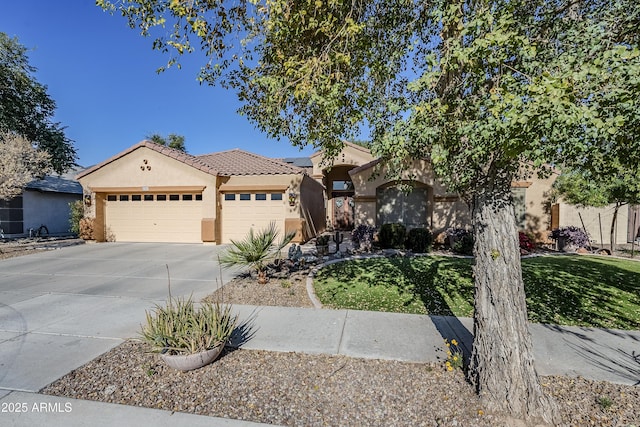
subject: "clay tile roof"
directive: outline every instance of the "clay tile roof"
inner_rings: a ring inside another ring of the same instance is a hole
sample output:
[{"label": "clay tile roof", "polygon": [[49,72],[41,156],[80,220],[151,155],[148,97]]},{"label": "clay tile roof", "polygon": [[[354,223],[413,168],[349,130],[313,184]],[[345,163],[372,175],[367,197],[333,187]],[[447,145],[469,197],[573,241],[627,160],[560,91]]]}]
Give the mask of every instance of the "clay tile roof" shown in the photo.
[{"label": "clay tile roof", "polygon": [[147,140],[144,140],[139,143],[116,155],[98,164],[83,171],[74,178],[78,179],[87,175],[126,155],[142,147],[145,147],[177,160],[204,172],[214,175],[218,174],[217,170],[209,164],[198,157],[191,155],[175,149],[157,144]]},{"label": "clay tile roof", "polygon": [[268,175],[291,174],[303,174],[304,170],[279,160],[265,157],[238,149],[226,151],[198,156],[199,159],[218,171],[219,175],[225,176],[242,175]]}]

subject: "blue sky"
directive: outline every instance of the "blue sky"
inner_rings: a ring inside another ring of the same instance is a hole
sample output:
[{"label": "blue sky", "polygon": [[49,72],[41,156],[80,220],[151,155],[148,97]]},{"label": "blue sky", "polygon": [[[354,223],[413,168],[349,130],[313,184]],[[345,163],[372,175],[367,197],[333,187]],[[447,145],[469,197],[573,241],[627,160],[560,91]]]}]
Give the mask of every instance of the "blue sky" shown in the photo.
[{"label": "blue sky", "polygon": [[314,150],[310,147],[301,150],[290,145],[288,141],[269,139],[244,118],[236,113],[239,103],[234,92],[217,87],[202,86],[195,80],[200,65],[197,56],[184,58],[182,71],[174,68],[158,75],[155,70],[167,62],[167,55],[151,49],[151,41],[128,27],[124,18],[103,12],[92,0],[3,0],[0,15],[0,30],[17,39],[29,49],[29,62],[38,69],[35,78],[48,87],[48,93],[57,102],[56,120],[67,126],[66,135],[73,140],[78,153],[78,163],[84,167],[96,164],[122,151],[153,133],[167,134],[174,133],[185,136],[187,152],[197,155],[235,148],[239,148],[270,157],[289,157],[310,155]]}]

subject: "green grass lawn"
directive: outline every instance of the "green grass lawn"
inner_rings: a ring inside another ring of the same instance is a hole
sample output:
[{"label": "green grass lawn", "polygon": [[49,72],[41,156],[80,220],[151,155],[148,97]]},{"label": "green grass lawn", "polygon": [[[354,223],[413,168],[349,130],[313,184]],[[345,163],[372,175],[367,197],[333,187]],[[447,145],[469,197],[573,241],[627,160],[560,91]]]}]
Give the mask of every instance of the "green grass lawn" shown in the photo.
[{"label": "green grass lawn", "polygon": [[[316,294],[326,307],[377,311],[471,317],[473,313],[473,299],[472,260],[438,256],[408,258],[378,258],[349,261],[331,265],[321,270],[314,281]],[[640,329],[640,262],[602,257],[568,256],[547,256],[526,259],[522,261],[529,320],[533,322],[625,329]]]}]

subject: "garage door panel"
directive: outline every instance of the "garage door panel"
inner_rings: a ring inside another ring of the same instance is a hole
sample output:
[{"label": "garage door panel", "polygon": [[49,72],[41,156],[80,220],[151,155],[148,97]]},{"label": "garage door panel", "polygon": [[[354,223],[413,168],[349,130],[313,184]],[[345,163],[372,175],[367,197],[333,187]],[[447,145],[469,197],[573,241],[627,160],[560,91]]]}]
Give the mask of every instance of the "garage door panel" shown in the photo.
[{"label": "garage door panel", "polygon": [[201,242],[201,232],[202,202],[196,201],[108,201],[105,210],[105,220],[107,237],[116,241],[147,242]]},{"label": "garage door panel", "polygon": [[256,232],[268,227],[271,222],[275,222],[280,238],[284,230],[285,204],[284,200],[255,200],[255,194],[251,194],[251,200],[239,200],[239,196],[234,200],[230,200],[222,199],[222,209],[221,213],[222,223],[222,239],[223,243],[230,243],[232,240],[239,241],[244,239],[252,228]]}]

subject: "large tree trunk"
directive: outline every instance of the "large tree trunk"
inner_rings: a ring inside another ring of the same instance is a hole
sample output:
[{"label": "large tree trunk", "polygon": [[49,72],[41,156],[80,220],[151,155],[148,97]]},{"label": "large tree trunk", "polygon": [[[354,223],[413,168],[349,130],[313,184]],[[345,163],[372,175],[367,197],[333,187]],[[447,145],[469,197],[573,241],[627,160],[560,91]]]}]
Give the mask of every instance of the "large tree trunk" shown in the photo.
[{"label": "large tree trunk", "polygon": [[543,394],[534,365],[531,336],[528,328],[525,295],[522,277],[519,246],[513,203],[510,192],[510,182],[503,179],[501,184],[491,184],[493,188],[485,188],[474,196],[473,217],[475,240],[474,252],[475,256],[474,274],[475,287],[474,341],[469,374],[486,409],[490,411],[500,412],[527,422],[558,423],[558,412],[555,402]]}]

